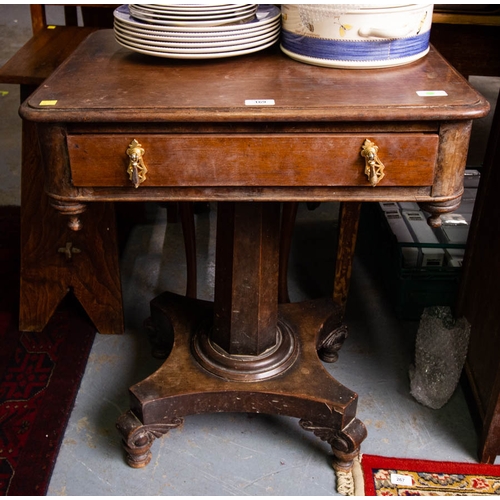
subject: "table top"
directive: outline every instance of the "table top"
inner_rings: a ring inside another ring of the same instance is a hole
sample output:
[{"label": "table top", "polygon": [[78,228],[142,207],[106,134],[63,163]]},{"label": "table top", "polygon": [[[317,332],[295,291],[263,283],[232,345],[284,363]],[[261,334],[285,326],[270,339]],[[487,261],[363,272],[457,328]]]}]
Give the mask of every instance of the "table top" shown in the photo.
[{"label": "table top", "polygon": [[90,35],[80,46],[21,107],[21,114],[25,119],[43,122],[232,122],[370,121],[467,120],[482,117],[488,113],[489,105],[479,93],[431,47],[429,54],[417,61],[403,66],[380,69],[337,69],[314,66],[293,60],[281,52],[278,46],[248,55],[229,58],[202,60],[183,60],[159,58],[139,54],[122,47],[115,41],[113,30],[101,30]]}]

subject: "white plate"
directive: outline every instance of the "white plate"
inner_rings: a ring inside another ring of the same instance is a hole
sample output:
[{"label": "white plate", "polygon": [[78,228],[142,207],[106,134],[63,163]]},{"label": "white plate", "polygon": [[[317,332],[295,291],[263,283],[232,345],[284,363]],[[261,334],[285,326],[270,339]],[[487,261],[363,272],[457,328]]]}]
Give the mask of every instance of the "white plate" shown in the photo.
[{"label": "white plate", "polygon": [[236,56],[249,54],[255,52],[266,49],[275,43],[279,39],[278,35],[274,40],[266,44],[243,50],[238,50],[234,51],[213,53],[197,54],[181,54],[169,52],[164,52],[156,50],[151,50],[140,48],[135,48],[128,46],[117,40],[118,43],[127,48],[136,52],[148,55],[165,58],[178,59],[211,59],[232,57]]},{"label": "white plate", "polygon": [[130,10],[131,16],[137,19],[145,20],[147,22],[155,23],[156,21],[171,22],[172,24],[179,23],[187,23],[215,21],[222,21],[228,23],[235,19],[239,19],[245,17],[249,17],[255,14],[257,9],[249,9],[236,13],[232,13],[227,15],[207,16],[181,16],[161,15],[140,11]]},{"label": "white plate", "polygon": [[221,53],[239,51],[262,46],[277,40],[279,37],[279,33],[275,33],[270,36],[265,37],[263,40],[256,40],[245,43],[240,43],[235,45],[217,46],[193,47],[191,43],[186,47],[174,46],[176,47],[156,44],[146,43],[136,40],[131,41],[128,39],[115,32],[115,37],[118,42],[128,46],[130,48],[139,48],[147,50],[177,54],[185,54],[187,55]]},{"label": "white plate", "polygon": [[224,37],[217,37],[198,39],[180,39],[177,37],[161,37],[145,35],[140,35],[124,31],[120,26],[115,26],[115,32],[123,39],[134,42],[162,47],[194,48],[235,46],[241,44],[261,41],[280,33],[278,28],[266,30],[264,32],[240,37],[236,39]]},{"label": "white plate", "polygon": [[221,26],[190,27],[166,26],[146,23],[133,19],[130,15],[128,5],[123,5],[114,10],[114,17],[122,23],[132,26],[142,28],[149,28],[158,31],[166,31],[183,33],[196,32],[200,33],[203,32],[208,33],[216,31],[224,31],[249,30],[272,22],[281,17],[281,9],[273,5],[260,5],[254,17],[251,21],[240,24]]},{"label": "white plate", "polygon": [[206,40],[209,41],[213,38],[217,38],[224,37],[228,39],[236,39],[262,33],[274,29],[280,29],[281,21],[279,18],[272,22],[262,25],[251,25],[252,27],[246,30],[218,31],[213,31],[209,32],[205,30],[196,32],[194,31],[183,32],[168,30],[170,31],[160,31],[153,27],[144,25],[138,26],[132,26],[115,18],[114,25],[131,34],[132,35],[149,36],[157,38],[173,38],[179,41],[202,41]]},{"label": "white plate", "polygon": [[115,21],[114,28],[119,31],[122,35],[137,39],[157,41],[177,43],[201,43],[228,42],[255,37],[259,37],[275,31],[279,31],[280,28],[279,19],[275,23],[263,26],[257,30],[247,31],[226,32],[202,33],[176,33],[156,31],[150,31],[140,30],[127,25],[122,25]]},{"label": "white plate", "polygon": [[169,17],[161,18],[154,16],[146,15],[136,12],[131,13],[132,17],[137,20],[140,20],[152,25],[156,25],[182,27],[201,27],[214,26],[231,25],[236,23],[250,21],[255,16],[255,12],[243,13],[241,15],[221,18],[219,16],[212,19],[192,17],[188,19],[174,18]]},{"label": "white plate", "polygon": [[182,5],[162,4],[164,5],[156,4],[132,4],[135,5],[140,5],[140,7],[159,12],[177,13],[181,14],[202,13],[208,13],[210,14],[220,12],[237,11],[237,10],[246,8],[252,5],[254,6],[258,6],[258,4],[200,4],[196,5],[196,4],[191,5],[187,4]]},{"label": "white plate", "polygon": [[225,17],[237,15],[243,12],[249,12],[256,11],[258,7],[258,4],[251,4],[235,5],[223,10],[205,10],[201,8],[194,10],[183,11],[164,9],[160,9],[141,4],[130,4],[129,7],[131,14],[137,11],[145,14],[163,17],[167,16],[170,17],[183,19],[208,17],[206,18]]},{"label": "white plate", "polygon": [[166,26],[217,26],[248,21],[252,19],[257,10],[257,6],[248,8],[240,11],[207,16],[159,14],[142,9],[142,8],[129,5],[130,15],[135,19],[151,24],[158,24]]},{"label": "white plate", "polygon": [[210,11],[225,10],[239,7],[243,5],[250,5],[248,4],[206,4],[208,3],[200,4],[175,4],[166,3],[162,4],[139,4],[149,8],[172,11],[178,11],[182,12],[197,11],[202,9],[205,11]]}]

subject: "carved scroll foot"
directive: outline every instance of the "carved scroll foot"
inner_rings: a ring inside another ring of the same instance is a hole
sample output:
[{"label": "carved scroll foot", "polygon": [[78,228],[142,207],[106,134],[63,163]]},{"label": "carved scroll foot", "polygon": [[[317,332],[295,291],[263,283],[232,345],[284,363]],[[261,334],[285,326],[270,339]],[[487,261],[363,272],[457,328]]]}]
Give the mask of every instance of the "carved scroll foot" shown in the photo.
[{"label": "carved scroll foot", "polygon": [[318,354],[321,360],[325,362],[332,363],[338,361],[338,353],[344,342],[348,336],[348,329],[346,325],[341,325],[333,329],[323,330],[320,335],[317,347]]},{"label": "carved scroll foot", "polygon": [[302,428],[310,431],[331,446],[334,457],[332,464],[336,474],[338,492],[345,495],[354,495],[354,482],[352,474],[352,470],[354,461],[359,454],[361,442],[365,439],[367,432],[363,423],[355,417],[347,426],[340,430],[325,426],[314,424],[312,421],[300,420],[299,423]]},{"label": "carved scroll foot", "polygon": [[159,438],[170,430],[179,426],[183,423],[183,418],[175,418],[168,422],[157,423],[144,426],[133,412],[130,410],[120,417],[116,425],[123,438],[123,446],[126,453],[126,461],[129,466],[135,468],[141,468],[146,466],[151,460],[151,454],[150,449],[155,438]]}]

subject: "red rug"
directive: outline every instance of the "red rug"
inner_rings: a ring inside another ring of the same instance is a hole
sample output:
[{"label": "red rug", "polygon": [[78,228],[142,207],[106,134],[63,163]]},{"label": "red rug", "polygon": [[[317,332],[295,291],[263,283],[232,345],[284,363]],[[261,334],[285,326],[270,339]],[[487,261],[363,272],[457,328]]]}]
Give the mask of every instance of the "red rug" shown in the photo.
[{"label": "red rug", "polygon": [[95,334],[95,329],[79,306],[68,299],[61,305],[44,331],[40,333],[23,333],[18,331],[19,263],[19,210],[1,208],[0,215],[0,436],[0,495],[45,495],[66,427],[78,390]]},{"label": "red rug", "polygon": [[485,496],[500,495],[500,466],[472,463],[439,462],[423,460],[388,458],[363,454],[361,464],[363,473],[365,496]]}]

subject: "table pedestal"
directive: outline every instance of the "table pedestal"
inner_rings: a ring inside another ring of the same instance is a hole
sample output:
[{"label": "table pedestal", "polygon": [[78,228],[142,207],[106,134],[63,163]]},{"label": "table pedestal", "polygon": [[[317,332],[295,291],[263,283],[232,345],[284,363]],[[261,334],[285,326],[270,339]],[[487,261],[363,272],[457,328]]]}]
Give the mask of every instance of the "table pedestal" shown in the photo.
[{"label": "table pedestal", "polygon": [[218,224],[215,299],[213,303],[165,292],[151,301],[151,316],[147,323],[156,355],[168,356],[165,362],[154,374],[130,388],[131,409],[120,417],[117,426],[122,436],[129,466],[144,467],[151,459],[150,448],[154,440],[182,423],[185,416],[193,414],[223,412],[241,412],[275,414],[297,417],[301,427],[312,432],[331,446],[334,456],[334,468],[348,473],[366,435],[365,426],[356,417],[357,395],[330,376],[321,363],[320,355],[325,361],[336,359],[336,354],[346,336],[346,329],[342,324],[342,307],[329,298],[296,303],[278,305],[279,203],[220,203],[218,209]]}]

